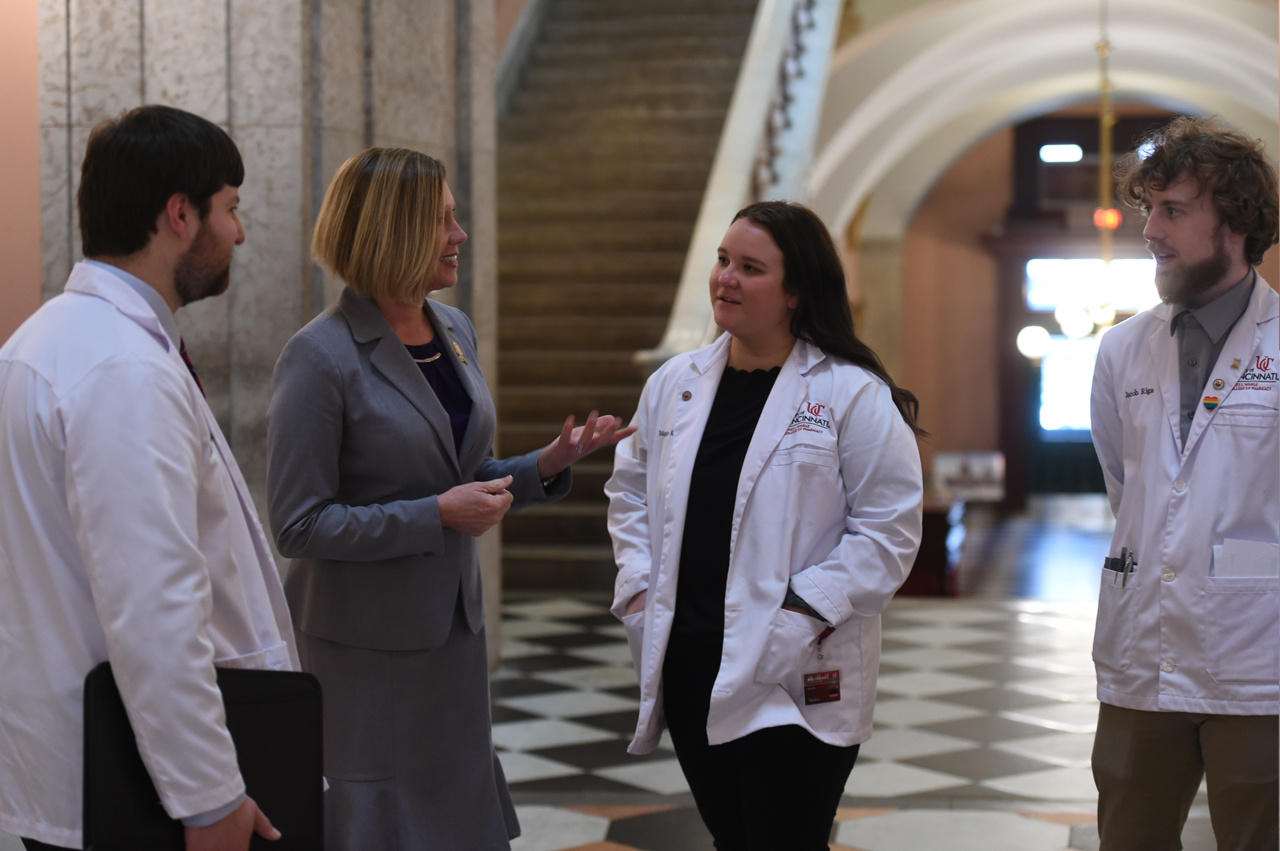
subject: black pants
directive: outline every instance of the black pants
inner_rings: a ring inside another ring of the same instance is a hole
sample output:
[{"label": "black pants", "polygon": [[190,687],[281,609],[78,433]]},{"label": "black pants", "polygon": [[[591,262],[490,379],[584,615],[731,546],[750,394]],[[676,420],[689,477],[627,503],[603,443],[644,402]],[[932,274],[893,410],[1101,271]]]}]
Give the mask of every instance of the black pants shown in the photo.
[{"label": "black pants", "polygon": [[709,746],[706,731],[711,690],[719,667],[722,637],[672,634],[666,655],[663,674],[664,712],[676,753],[701,816],[712,835],[717,851],[826,851],[838,804],[858,753],[858,746],[838,747],[823,743],[799,726],[770,727],[725,744]]},{"label": "black pants", "polygon": [[26,851],[72,851],[72,849],[66,849],[60,846],[53,846],[32,839],[24,838],[22,840]]}]

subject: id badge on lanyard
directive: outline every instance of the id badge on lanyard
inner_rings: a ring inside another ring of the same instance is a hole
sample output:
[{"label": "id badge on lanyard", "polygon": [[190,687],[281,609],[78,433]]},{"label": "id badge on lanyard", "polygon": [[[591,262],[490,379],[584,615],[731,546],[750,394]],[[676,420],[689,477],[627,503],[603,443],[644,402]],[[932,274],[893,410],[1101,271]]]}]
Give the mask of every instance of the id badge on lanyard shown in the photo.
[{"label": "id badge on lanyard", "polygon": [[[828,670],[802,673],[802,678],[806,706],[839,701],[841,697],[840,688],[840,670]],[[824,659],[823,641],[835,631],[835,627],[828,626],[819,636],[817,646],[817,659],[820,664]]]}]

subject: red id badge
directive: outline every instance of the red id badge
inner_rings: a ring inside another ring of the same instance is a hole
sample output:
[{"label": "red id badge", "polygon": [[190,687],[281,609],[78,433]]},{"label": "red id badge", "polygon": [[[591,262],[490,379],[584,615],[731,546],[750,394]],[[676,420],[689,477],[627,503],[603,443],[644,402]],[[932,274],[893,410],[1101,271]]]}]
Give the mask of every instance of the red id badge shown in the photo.
[{"label": "red id badge", "polygon": [[803,680],[806,706],[831,702],[840,701],[840,670],[827,671],[802,674]]}]

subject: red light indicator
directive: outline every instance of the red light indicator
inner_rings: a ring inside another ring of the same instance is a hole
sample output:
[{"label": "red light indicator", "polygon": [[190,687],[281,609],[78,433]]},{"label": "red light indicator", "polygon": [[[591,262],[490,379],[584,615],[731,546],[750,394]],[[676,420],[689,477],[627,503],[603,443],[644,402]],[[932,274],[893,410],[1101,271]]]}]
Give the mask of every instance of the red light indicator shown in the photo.
[{"label": "red light indicator", "polygon": [[1118,229],[1121,225],[1123,221],[1123,215],[1118,209],[1110,208],[1106,209],[1100,208],[1095,210],[1093,220],[1096,228],[1103,230],[1108,230],[1113,231]]}]

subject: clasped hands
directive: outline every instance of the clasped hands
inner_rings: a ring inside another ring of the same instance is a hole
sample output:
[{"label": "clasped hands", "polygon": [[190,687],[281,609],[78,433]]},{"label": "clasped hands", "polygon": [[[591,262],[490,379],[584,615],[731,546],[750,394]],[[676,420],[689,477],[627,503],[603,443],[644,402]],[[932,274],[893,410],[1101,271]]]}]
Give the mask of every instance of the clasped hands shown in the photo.
[{"label": "clasped hands", "polygon": [[[478,537],[500,521],[510,508],[514,497],[507,489],[512,481],[511,475],[499,479],[456,486],[438,497],[442,526]],[[610,415],[599,416],[597,411],[592,411],[584,425],[574,428],[574,416],[568,416],[557,439],[542,449],[538,461],[538,476],[544,481],[557,475],[572,464],[603,447],[613,445],[634,433],[638,427],[621,428],[622,420]]]}]

